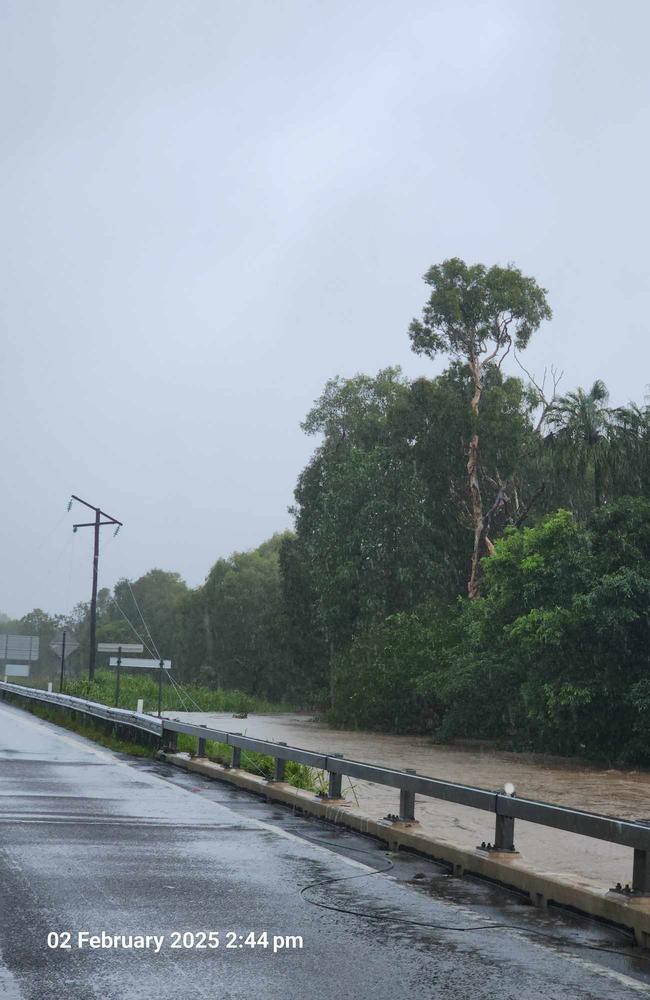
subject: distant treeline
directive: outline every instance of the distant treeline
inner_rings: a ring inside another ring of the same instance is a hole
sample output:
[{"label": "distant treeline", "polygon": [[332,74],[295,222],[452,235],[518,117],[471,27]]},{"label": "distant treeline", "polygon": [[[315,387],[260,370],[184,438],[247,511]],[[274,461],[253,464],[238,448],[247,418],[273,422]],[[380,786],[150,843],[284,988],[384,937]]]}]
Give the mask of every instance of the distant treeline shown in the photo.
[{"label": "distant treeline", "polygon": [[[410,324],[413,349],[430,357],[444,351],[449,366],[438,376],[410,381],[397,368],[328,382],[302,427],[320,440],[295,489],[294,531],[275,536],[255,550],[216,561],[201,588],[189,589],[177,574],[155,570],[100,594],[98,639],[135,639],[127,618],[144,634],[141,612],[160,652],[173,659],[181,678],[324,711],[337,724],[403,732],[430,732],[444,739],[465,736],[493,738],[515,747],[650,763],[650,406],[610,407],[604,383],[560,395],[557,373],[548,388],[542,379],[505,375],[500,362],[524,348],[541,321],[551,318],[544,291],[514,268],[471,268],[454,259],[426,273],[431,293],[421,320]],[[36,611],[11,627],[46,635],[62,622]],[[82,642],[81,663],[87,654],[88,607],[80,604],[67,620]]]}]

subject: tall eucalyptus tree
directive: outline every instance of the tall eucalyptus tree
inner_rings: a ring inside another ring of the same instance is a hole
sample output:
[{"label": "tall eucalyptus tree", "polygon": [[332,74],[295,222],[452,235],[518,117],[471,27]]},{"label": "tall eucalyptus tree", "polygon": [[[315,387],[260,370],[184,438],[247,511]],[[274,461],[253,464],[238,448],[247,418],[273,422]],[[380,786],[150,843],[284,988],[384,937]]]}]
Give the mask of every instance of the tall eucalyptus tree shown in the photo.
[{"label": "tall eucalyptus tree", "polygon": [[486,370],[492,365],[499,367],[514,345],[520,351],[526,347],[533,332],[553,314],[546,300],[546,291],[515,267],[469,265],[459,258],[451,258],[431,267],[423,277],[432,290],[420,320],[415,319],[410,323],[409,334],[414,352],[432,358],[443,352],[468,365],[474,385],[471,406],[472,429],[467,445],[467,474],[474,539],[469,580],[467,586],[469,597],[476,598],[479,594],[480,559],[491,548],[481,489],[481,471],[479,451],[480,406],[485,387]]}]

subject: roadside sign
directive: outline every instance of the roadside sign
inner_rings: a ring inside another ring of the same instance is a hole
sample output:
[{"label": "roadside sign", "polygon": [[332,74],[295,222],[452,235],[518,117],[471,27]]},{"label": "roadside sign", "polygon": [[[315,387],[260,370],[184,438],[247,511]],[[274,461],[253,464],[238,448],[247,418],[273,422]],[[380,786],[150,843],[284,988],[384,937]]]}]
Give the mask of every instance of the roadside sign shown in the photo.
[{"label": "roadside sign", "polygon": [[77,640],[71,637],[66,636],[65,645],[64,648],[62,638],[53,640],[49,645],[49,647],[60,660],[63,651],[66,659],[70,655],[80,646]]},{"label": "roadside sign", "polygon": [[114,643],[98,643],[97,648],[97,652],[120,653],[120,649],[122,653],[142,653],[144,649],[143,644],[127,643]]},{"label": "roadside sign", "polygon": [[12,659],[36,661],[39,657],[39,636],[31,636],[7,634],[0,634],[0,659]]},{"label": "roadside sign", "polygon": [[5,664],[5,676],[24,677],[29,677],[30,671],[30,664]]},{"label": "roadside sign", "polygon": [[[133,667],[149,669],[160,669],[161,661],[153,659],[133,658],[129,658],[121,657],[120,664],[121,667]],[[163,669],[167,670],[171,670],[171,660],[162,660]],[[108,664],[113,667],[118,666],[118,657],[111,657]]]}]

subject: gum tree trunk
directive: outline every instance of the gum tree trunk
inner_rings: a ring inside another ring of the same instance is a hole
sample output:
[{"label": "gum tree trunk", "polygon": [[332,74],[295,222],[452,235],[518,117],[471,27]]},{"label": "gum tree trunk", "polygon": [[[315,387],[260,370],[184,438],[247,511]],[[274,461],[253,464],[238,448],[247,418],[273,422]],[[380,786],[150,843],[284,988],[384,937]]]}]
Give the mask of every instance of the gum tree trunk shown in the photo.
[{"label": "gum tree trunk", "polygon": [[485,526],[478,471],[479,465],[479,438],[477,429],[479,409],[482,390],[482,374],[481,365],[477,358],[470,358],[470,367],[474,384],[474,393],[471,403],[474,431],[469,441],[467,469],[471,512],[474,534],[474,540],[472,556],[470,577],[468,583],[468,595],[471,600],[479,596],[480,561],[484,546]]}]

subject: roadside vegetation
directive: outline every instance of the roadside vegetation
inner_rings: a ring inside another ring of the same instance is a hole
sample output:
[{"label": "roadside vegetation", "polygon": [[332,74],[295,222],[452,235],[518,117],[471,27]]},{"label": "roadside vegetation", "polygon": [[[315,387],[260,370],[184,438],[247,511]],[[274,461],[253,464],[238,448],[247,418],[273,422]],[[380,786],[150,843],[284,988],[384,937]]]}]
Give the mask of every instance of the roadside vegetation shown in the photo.
[{"label": "roadside vegetation", "polygon": [[[157,747],[125,739],[111,731],[110,726],[77,717],[73,718],[69,711],[42,703],[15,699],[15,703],[21,708],[42,719],[60,726],[116,752],[121,752],[132,756],[153,758],[158,751]],[[295,787],[316,792],[323,784],[320,774],[312,768],[287,760],[285,767],[285,781]],[[273,776],[275,764],[273,757],[249,751],[241,751],[241,769],[268,779]],[[206,740],[206,757],[217,763],[229,766],[233,748],[216,741]],[[196,751],[196,739],[184,734],[178,734],[178,750],[193,755]]]},{"label": "roadside vegetation", "polygon": [[[335,725],[399,732],[430,733],[435,739],[488,738],[508,747],[598,758],[614,763],[650,765],[650,403],[611,404],[604,381],[566,388],[568,376],[552,367],[538,374],[525,368],[525,349],[552,318],[545,289],[514,267],[469,265],[455,257],[429,269],[421,315],[406,329],[414,352],[433,363],[426,376],[408,380],[397,367],[330,379],[303,422],[303,430],[318,442],[296,485],[293,531],[271,537],[255,550],[217,559],[200,588],[188,588],[176,573],[155,569],[134,581],[122,580],[99,596],[98,639],[134,641],[133,625],[174,662],[174,672],[202,708],[236,713],[278,710],[283,703],[316,710]],[[42,635],[42,646],[64,624],[75,632],[81,647],[71,660],[72,672],[83,673],[88,653],[88,607],[82,603],[69,615],[51,617],[37,610],[4,628]],[[143,696],[148,709],[157,702],[152,679],[124,677],[124,704]],[[92,690],[77,680],[68,689],[112,703],[114,676],[102,672]],[[182,699],[166,690],[166,708],[182,709]]]},{"label": "roadside vegetation", "polygon": [[[242,714],[253,713],[271,714],[290,710],[290,706],[280,702],[272,702],[263,697],[256,696],[235,690],[212,689],[203,685],[183,683],[180,688],[175,687],[166,679],[162,691],[162,711],[199,711]],[[142,671],[130,674],[123,670],[120,680],[120,707],[135,709],[139,699],[143,699],[145,712],[157,711],[158,699],[158,679],[155,672],[146,674]],[[116,687],[116,670],[99,669],[91,683],[86,677],[71,678],[65,682],[65,693],[110,705],[115,705]]]},{"label": "roadside vegetation", "polygon": [[[307,766],[291,761],[285,761],[285,780],[296,787],[309,790],[315,791],[320,787],[319,772]],[[275,769],[275,762],[273,757],[250,751],[241,751],[241,765],[243,769],[267,779],[272,779]],[[232,758],[232,747],[216,741],[206,740],[206,756],[214,762],[229,766]],[[193,737],[178,733],[178,751],[194,754],[196,749],[196,741]]]},{"label": "roadside vegetation", "polygon": [[[140,757],[152,757],[155,751],[152,747],[148,747],[134,741],[128,741],[118,737],[104,727],[90,721],[86,721],[82,718],[73,718],[70,713],[54,706],[36,702],[29,702],[23,699],[16,699],[15,704],[22,710],[28,711],[33,715],[62,727],[114,751],[121,752]],[[11,695],[8,701],[12,701]]]}]

